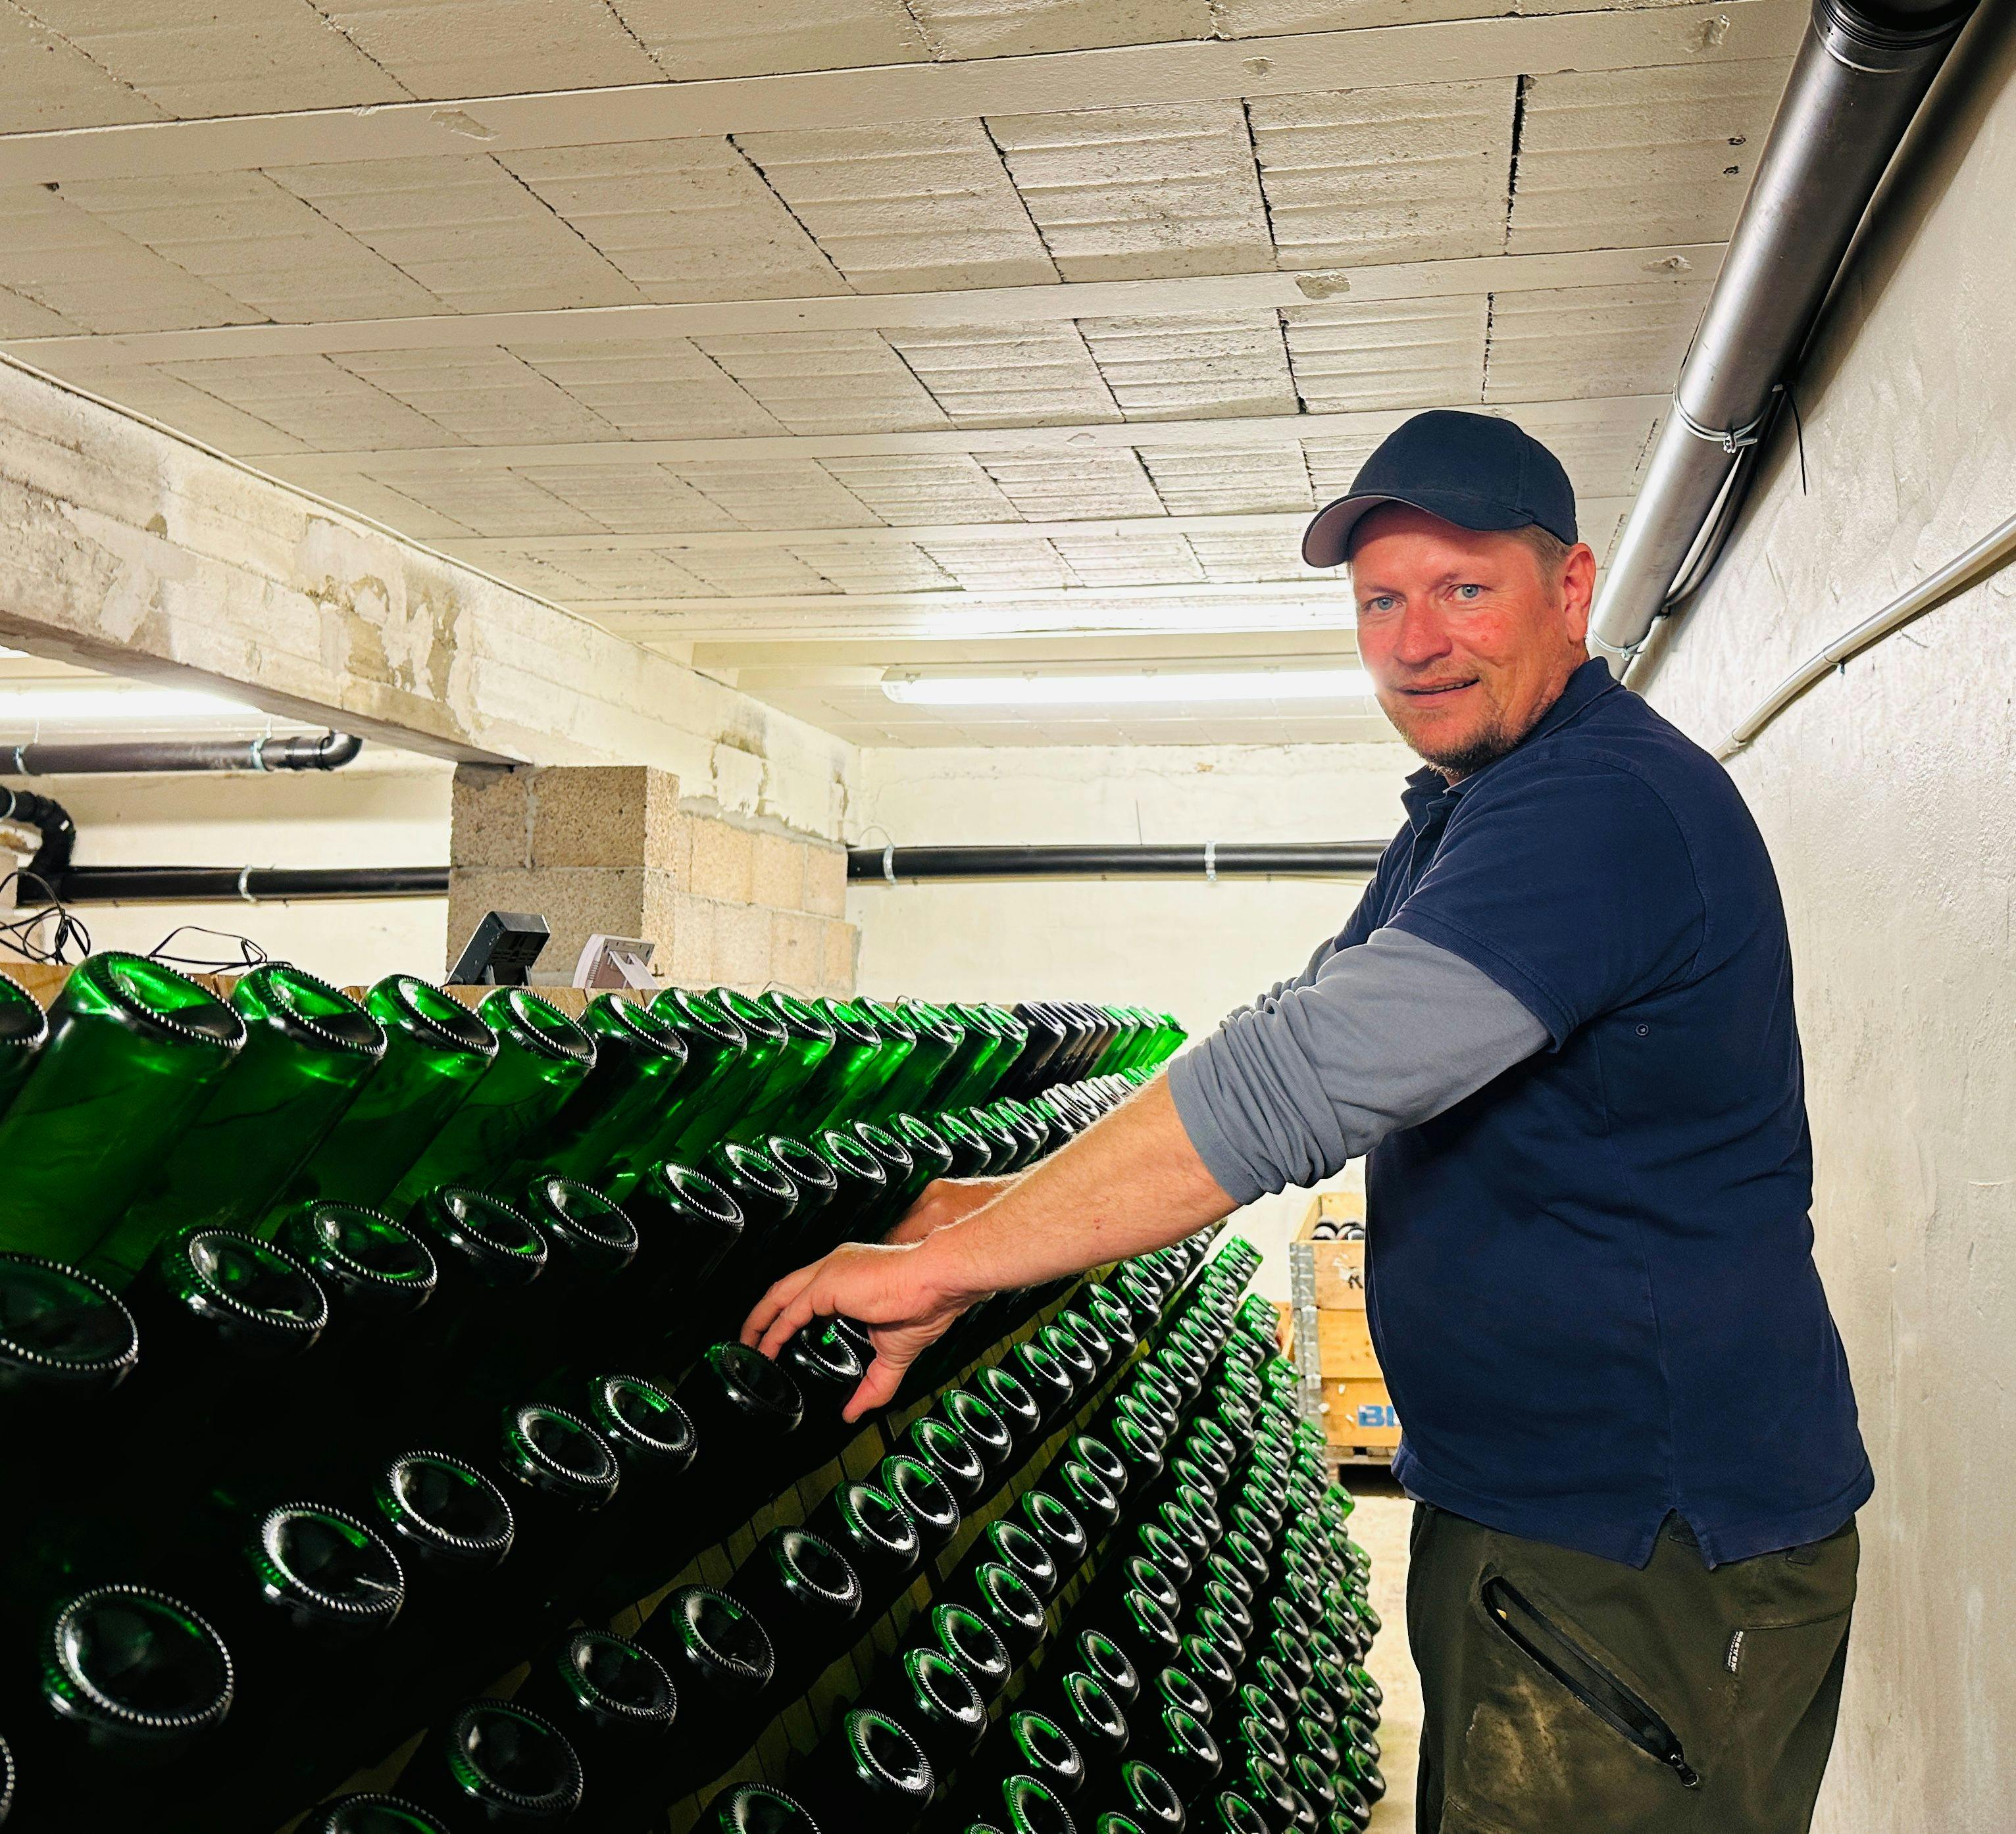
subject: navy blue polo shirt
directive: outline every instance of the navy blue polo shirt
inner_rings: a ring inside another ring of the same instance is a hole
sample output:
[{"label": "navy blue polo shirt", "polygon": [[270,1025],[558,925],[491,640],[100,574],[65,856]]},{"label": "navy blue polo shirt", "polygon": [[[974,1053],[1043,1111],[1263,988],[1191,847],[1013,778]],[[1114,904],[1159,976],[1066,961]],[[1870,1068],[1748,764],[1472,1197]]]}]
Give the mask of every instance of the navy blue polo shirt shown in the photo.
[{"label": "navy blue polo shirt", "polygon": [[1772,864],[1748,810],[1720,765],[1592,660],[1516,750],[1453,786],[1431,770],[1409,779],[1406,818],[1340,941],[1352,947],[1389,924],[1464,959],[1514,995],[1546,1029],[1551,1045],[1431,1120],[1388,1135],[1367,1156],[1369,1323],[1405,1434],[1393,1468],[1412,1494],[1501,1530],[1643,1566],[1669,1511],[1687,1520],[1712,1565],[1819,1538],[1842,1525],[1873,1490],[1845,1359],[1811,1255],[1811,1157],[1786,922]]}]

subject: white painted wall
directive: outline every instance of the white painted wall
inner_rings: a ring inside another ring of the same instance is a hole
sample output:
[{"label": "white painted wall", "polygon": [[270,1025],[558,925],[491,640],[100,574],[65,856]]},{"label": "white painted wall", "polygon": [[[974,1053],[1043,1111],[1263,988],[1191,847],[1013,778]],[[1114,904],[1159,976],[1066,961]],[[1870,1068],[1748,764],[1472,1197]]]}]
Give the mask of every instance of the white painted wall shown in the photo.
[{"label": "white painted wall", "polygon": [[[63,803],[79,827],[78,863],[315,866],[439,865],[448,861],[450,764],[372,745],[357,763],[337,773],[42,778],[27,786]],[[339,984],[368,984],[395,969],[437,976],[446,969],[445,897],[321,903],[86,905],[77,908],[96,948],[149,951],[179,924],[196,924],[251,937],[267,950]],[[224,960],[234,946],[215,937],[187,934],[175,944],[176,953]]]},{"label": "white painted wall", "polygon": [[[998,999],[1076,997],[1172,1010],[1195,1037],[1209,1031],[1226,1012],[1302,966],[1316,944],[1341,928],[1360,895],[1358,881],[1114,879],[853,886],[847,915],[862,930],[859,986],[867,994]],[[863,752],[849,827],[856,844],[1386,840],[1400,820],[1399,787],[1416,761],[1397,742],[1387,745],[873,750]],[[1283,1246],[1307,1208],[1307,1194],[1296,1192],[1250,1206],[1236,1221],[1269,1256],[1257,1284],[1272,1297],[1287,1296]]]},{"label": "white painted wall", "polygon": [[[1730,765],[1773,849],[1790,908],[1816,1143],[1817,1253],[1851,1359],[1879,1489],[1862,1517],[1865,1566],[1840,1739],[1816,1828],[1823,1834],[2000,1834],[2016,1793],[2016,574],[2007,572],[1827,679]],[[1895,198],[1799,391],[1810,491],[1802,494],[1795,457],[1781,451],[1732,549],[1648,685],[1651,701],[1711,743],[1794,665],[2016,510],[2016,35],[2005,8],[1994,39],[1978,33],[1954,54],[1973,81],[1930,105],[1942,135],[1914,149],[1913,182]]]}]

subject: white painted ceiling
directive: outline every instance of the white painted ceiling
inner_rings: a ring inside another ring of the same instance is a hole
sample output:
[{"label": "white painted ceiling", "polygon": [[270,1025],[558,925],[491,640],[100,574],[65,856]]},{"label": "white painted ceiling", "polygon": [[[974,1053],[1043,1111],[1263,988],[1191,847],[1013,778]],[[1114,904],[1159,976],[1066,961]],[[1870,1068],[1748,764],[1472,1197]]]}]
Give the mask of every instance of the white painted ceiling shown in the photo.
[{"label": "white painted ceiling", "polygon": [[564,604],[863,744],[1383,737],[1371,705],[941,711],[887,702],[884,671],[1331,665],[1352,649],[1339,583],[1300,566],[1298,531],[1389,428],[1427,405],[1507,412],[1557,448],[1600,555],[1616,530],[1752,167],[1805,15],[1802,0],[1600,6],[1492,0],[210,0],[196,23],[175,0],[6,0],[1,17],[0,348]]}]

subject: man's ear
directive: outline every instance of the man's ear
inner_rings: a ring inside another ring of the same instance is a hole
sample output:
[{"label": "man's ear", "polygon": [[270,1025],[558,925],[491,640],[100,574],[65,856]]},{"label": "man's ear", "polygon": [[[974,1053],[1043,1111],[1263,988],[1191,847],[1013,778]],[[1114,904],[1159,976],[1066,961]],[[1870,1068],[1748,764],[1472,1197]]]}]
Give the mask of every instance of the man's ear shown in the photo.
[{"label": "man's ear", "polygon": [[1564,563],[1562,586],[1566,634],[1579,646],[1586,642],[1590,618],[1596,574],[1596,562],[1592,549],[1585,543],[1578,543],[1570,552]]}]

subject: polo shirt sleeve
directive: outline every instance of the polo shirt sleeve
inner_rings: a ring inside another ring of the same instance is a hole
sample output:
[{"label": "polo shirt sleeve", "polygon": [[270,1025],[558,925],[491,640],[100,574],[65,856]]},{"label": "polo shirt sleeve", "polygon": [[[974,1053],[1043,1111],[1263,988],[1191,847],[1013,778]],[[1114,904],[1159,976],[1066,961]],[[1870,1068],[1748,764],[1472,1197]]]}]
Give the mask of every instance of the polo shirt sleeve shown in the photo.
[{"label": "polo shirt sleeve", "polygon": [[1691,850],[1667,801],[1637,774],[1619,764],[1553,757],[1512,770],[1487,771],[1462,798],[1427,868],[1388,920],[1391,926],[1468,962],[1517,1000],[1543,1025],[1557,1049],[1579,1026],[1685,977],[1701,949],[1707,915]]},{"label": "polo shirt sleeve", "polygon": [[1360,945],[1331,952],[1309,984],[1292,989],[1271,1006],[1233,1015],[1219,1031],[1175,1059],[1168,1073],[1168,1089],[1191,1145],[1222,1188],[1238,1203],[1330,1176],[1394,1131],[1438,1115],[1547,1043],[1545,1029],[1518,1001],[1467,962],[1391,928],[1381,928]]}]

